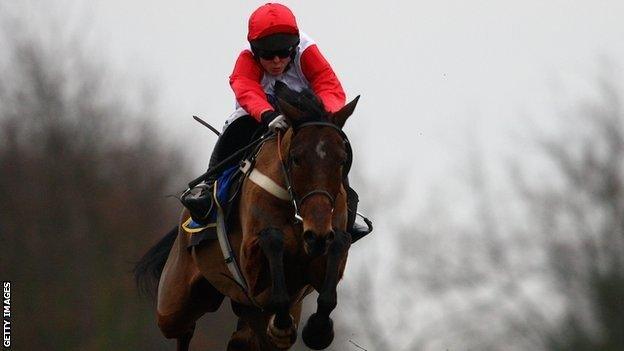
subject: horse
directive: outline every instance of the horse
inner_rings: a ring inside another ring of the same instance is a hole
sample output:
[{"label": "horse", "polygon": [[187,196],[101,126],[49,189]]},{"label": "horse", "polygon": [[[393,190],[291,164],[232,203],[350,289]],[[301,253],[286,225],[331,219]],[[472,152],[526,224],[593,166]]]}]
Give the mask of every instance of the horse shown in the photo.
[{"label": "horse", "polygon": [[[345,181],[351,159],[351,150],[342,128],[355,109],[359,96],[335,113],[327,113],[318,99],[309,91],[295,92],[279,82],[275,88],[280,109],[289,122],[290,127],[265,140],[257,151],[254,169],[266,177],[272,188],[260,185],[246,177],[241,185],[240,197],[228,230],[229,239],[247,287],[238,284],[228,269],[217,240],[205,241],[189,249],[189,237],[181,226],[190,217],[187,209],[181,212],[179,224],[146,253],[134,269],[137,281],[156,292],[156,311],[158,326],[166,338],[177,339],[177,351],[188,350],[197,319],[206,313],[216,311],[227,296],[238,319],[237,327],[227,345],[227,351],[250,350],[289,350],[296,340],[303,299],[315,289],[318,293],[316,311],[309,317],[302,331],[302,338],[307,347],[317,350],[327,348],[334,339],[333,322],[330,315],[337,305],[337,284],[343,275],[352,238],[346,230],[347,214]],[[276,191],[288,196],[277,196]]]}]

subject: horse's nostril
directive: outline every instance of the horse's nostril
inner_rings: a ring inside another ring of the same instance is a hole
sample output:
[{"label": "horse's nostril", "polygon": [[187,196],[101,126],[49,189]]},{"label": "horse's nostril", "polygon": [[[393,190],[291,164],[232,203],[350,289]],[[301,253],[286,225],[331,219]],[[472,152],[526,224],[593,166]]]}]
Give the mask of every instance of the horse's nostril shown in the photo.
[{"label": "horse's nostril", "polygon": [[303,238],[308,244],[312,244],[315,240],[315,236],[313,232],[309,230],[308,230],[303,233]]}]

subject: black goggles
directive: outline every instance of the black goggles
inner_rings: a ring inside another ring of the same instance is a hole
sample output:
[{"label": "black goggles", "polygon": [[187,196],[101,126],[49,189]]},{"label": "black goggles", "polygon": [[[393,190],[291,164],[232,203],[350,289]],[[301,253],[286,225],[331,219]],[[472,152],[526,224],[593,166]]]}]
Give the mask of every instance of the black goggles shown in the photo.
[{"label": "black goggles", "polygon": [[291,56],[295,48],[294,46],[285,49],[277,50],[268,50],[256,49],[255,52],[257,56],[263,59],[267,60],[271,60],[276,56],[280,58],[280,59],[284,59]]}]

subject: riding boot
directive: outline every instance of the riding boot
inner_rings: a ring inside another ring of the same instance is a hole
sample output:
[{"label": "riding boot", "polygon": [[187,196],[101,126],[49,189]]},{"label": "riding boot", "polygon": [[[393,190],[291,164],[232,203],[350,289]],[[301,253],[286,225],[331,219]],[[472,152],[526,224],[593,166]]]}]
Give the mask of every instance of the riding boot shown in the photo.
[{"label": "riding boot", "polygon": [[[196,195],[189,195],[181,199],[182,204],[189,210],[191,217],[195,223],[202,225],[209,224],[209,213],[213,206],[213,188],[215,180],[219,177],[219,173],[212,173],[204,182],[206,186],[202,189],[200,193]],[[224,146],[223,137],[221,136],[217,141],[213,150],[209,163],[208,169],[211,169],[218,164],[228,156]]]},{"label": "riding boot", "polygon": [[347,183],[347,206],[348,210],[347,219],[347,232],[351,234],[352,240],[352,244],[371,232],[371,228],[360,225],[355,222],[357,214],[357,209],[359,201],[359,197],[357,193]]},{"label": "riding boot", "polygon": [[[251,116],[243,116],[233,121],[224,131],[217,140],[210,159],[208,169],[212,169],[218,165],[231,155],[235,151],[245,146],[252,140],[254,135],[258,132],[260,125]],[[241,157],[229,161],[224,165],[220,165],[221,172],[216,172],[210,175],[205,181],[206,185],[198,195],[194,196],[189,195],[181,199],[182,204],[188,209],[194,222],[203,225],[208,224],[209,214],[213,204],[212,188],[215,182],[223,171],[239,162],[244,155],[239,156]]]}]

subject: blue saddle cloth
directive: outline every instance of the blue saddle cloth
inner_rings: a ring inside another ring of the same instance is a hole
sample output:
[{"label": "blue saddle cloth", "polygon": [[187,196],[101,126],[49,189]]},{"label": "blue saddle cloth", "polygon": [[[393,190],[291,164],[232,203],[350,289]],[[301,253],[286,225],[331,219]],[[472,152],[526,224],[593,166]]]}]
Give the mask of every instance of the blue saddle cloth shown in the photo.
[{"label": "blue saddle cloth", "polygon": [[190,246],[194,246],[207,239],[216,239],[217,204],[222,207],[226,207],[232,199],[230,198],[231,194],[232,186],[242,173],[238,171],[240,166],[236,165],[227,169],[217,178],[216,201],[208,216],[209,220],[209,225],[202,225],[195,222],[191,219],[186,223],[184,225],[185,229],[193,234],[191,238]]}]

